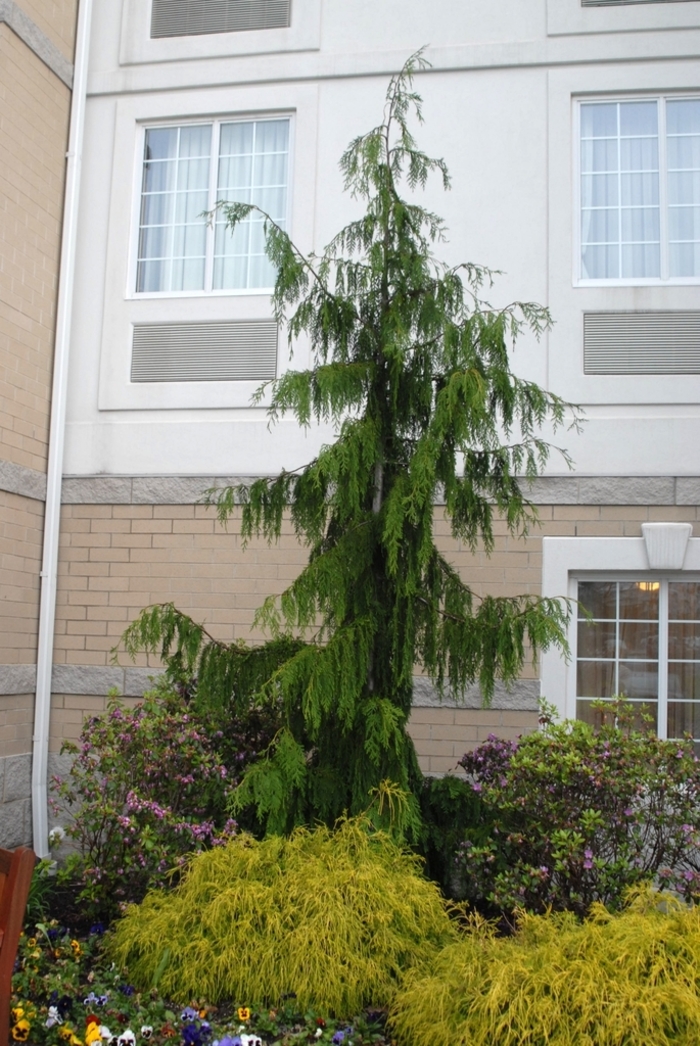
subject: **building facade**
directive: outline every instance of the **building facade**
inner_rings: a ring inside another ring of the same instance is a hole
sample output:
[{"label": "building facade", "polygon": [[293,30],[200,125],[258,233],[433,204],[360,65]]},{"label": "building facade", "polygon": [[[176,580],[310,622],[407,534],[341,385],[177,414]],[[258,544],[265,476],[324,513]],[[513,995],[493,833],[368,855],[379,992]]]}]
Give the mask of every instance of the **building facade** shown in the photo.
[{"label": "building facade", "polygon": [[[263,255],[260,225],[250,220],[232,237],[200,216],[219,199],[251,199],[279,219],[304,251],[320,249],[357,210],[343,191],[338,159],[349,140],[378,123],[388,79],[423,44],[432,67],[417,78],[427,121],[416,133],[427,152],[446,159],[455,187],[447,194],[430,184],[424,202],[446,218],[445,261],[473,261],[502,271],[490,293],[495,305],[516,299],[548,305],[556,323],[539,341],[525,337],[515,346],[513,369],[584,409],[585,426],[556,436],[574,458],[573,472],[556,453],[531,491],[542,524],[524,541],[514,541],[502,524],[490,559],[455,544],[438,505],[435,526],[448,554],[478,592],[554,594],[578,599],[598,624],[594,629],[572,617],[570,662],[553,653],[485,710],[476,689],[460,704],[438,701],[428,681],[417,677],[411,730],[426,772],[450,772],[463,752],[493,731],[507,737],[536,727],[540,692],[565,715],[591,718],[591,700],[621,692],[652,709],[662,736],[700,735],[700,364],[700,0],[434,0],[219,0],[92,0],[92,11],[75,262],[70,271],[72,318],[48,740],[55,766],[62,740],[76,737],[85,713],[104,708],[110,687],[137,698],[157,665],[111,662],[111,651],[128,622],[150,602],[173,601],[225,640],[250,638],[253,613],[268,593],[282,591],[306,559],[291,531],[272,549],[263,542],[241,549],[234,520],[226,533],[199,499],[215,483],[296,468],[311,457],[328,432],[301,432],[290,418],[268,429],[264,406],[250,406],[260,382],[308,361],[308,346],[297,344],[291,365],[285,337],[270,319],[270,270]],[[31,709],[31,685],[25,699],[1,697],[2,706]],[[7,459],[40,472],[39,459],[14,458]],[[30,679],[29,646],[16,658]]]},{"label": "building facade", "polygon": [[70,111],[77,0],[0,0],[0,411],[0,618],[0,846],[31,840],[30,778],[38,635],[39,603],[52,372],[66,157]]}]

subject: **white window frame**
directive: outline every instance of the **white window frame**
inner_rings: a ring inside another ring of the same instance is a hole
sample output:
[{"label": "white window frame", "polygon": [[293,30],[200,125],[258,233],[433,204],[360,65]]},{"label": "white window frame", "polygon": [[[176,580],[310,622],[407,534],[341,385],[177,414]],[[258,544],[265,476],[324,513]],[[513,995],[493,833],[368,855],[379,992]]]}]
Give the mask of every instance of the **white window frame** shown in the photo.
[{"label": "white window frame", "polygon": [[[668,272],[668,240],[667,167],[666,100],[700,100],[700,93],[684,91],[661,91],[651,92],[585,96],[575,98],[575,128],[573,138],[574,151],[573,168],[575,177],[574,194],[574,285],[580,287],[643,287],[694,286],[700,284],[700,275],[693,277],[669,277]],[[635,102],[652,101],[663,103],[659,106],[658,144],[659,156],[660,277],[646,277],[593,279],[582,277],[581,213],[582,209],[581,186],[581,107],[586,104],[597,104]]]},{"label": "white window frame", "polygon": [[[246,410],[245,418],[264,417],[265,401],[255,408],[250,403],[260,381],[164,382],[131,382],[131,349],[134,325],[145,324],[270,320],[271,308],[270,291],[166,292],[145,295],[135,292],[135,259],[138,252],[138,231],[143,163],[144,127],[289,116],[291,121],[288,169],[288,231],[301,251],[308,253],[314,249],[316,195],[319,88],[315,83],[287,84],[282,95],[278,83],[235,87],[218,87],[174,93],[170,91],[127,95],[114,102],[114,139],[110,155],[98,157],[101,177],[93,177],[93,207],[103,208],[105,229],[98,251],[93,250],[94,231],[85,231],[83,251],[90,259],[90,297],[100,309],[98,411]],[[310,359],[308,342],[303,337],[295,346],[294,361],[290,364],[286,330],[279,331],[277,373],[281,375],[291,366],[304,368]]]},{"label": "white window frame", "polygon": [[697,28],[700,0],[680,3],[656,3],[624,4],[601,7],[582,7],[580,0],[546,0],[548,36],[562,36],[610,34],[652,31],[657,33],[689,28]]},{"label": "white window frame", "polygon": [[[682,571],[653,571],[649,566],[644,538],[566,538],[544,537],[543,542],[543,560],[542,593],[544,597],[565,597],[573,601],[577,599],[579,581],[593,580],[700,580],[700,538],[689,538]],[[570,657],[568,662],[558,650],[550,649],[541,656],[541,696],[555,706],[561,718],[576,719],[576,671],[578,617],[576,605],[572,601],[568,635]],[[659,736],[665,736],[666,720],[662,718],[660,685],[659,704]],[[659,657],[661,665],[661,635]]]},{"label": "white window frame", "polygon": [[142,299],[153,298],[161,299],[165,298],[263,295],[269,298],[274,287],[252,288],[214,289],[212,285],[213,271],[214,228],[208,230],[205,266],[205,287],[201,290],[161,291],[137,291],[137,281],[143,175],[146,130],[151,129],[192,126],[212,126],[209,181],[209,200],[216,203],[220,131],[222,124],[241,123],[252,123],[284,119],[288,121],[289,129],[286,178],[286,202],[285,229],[290,230],[292,213],[291,208],[292,188],[290,184],[294,161],[294,114],[283,110],[270,112],[243,115],[223,116],[190,120],[176,119],[145,122],[139,125],[136,142],[137,151],[135,164],[137,183],[134,189],[134,212],[132,220],[132,234],[129,255],[126,297]]},{"label": "white window frame", "polygon": [[[287,27],[186,36],[150,38],[151,6],[150,0],[123,0],[123,11],[119,44],[119,65],[126,66],[153,65],[178,61],[209,61],[213,58],[246,57],[258,55],[320,51],[322,0],[292,0],[291,24]],[[153,81],[154,72],[153,68],[143,71],[150,85]]]},{"label": "white window frame", "polygon": [[[687,582],[700,581],[700,575],[683,572],[651,572],[647,570],[642,574],[626,574],[618,572],[601,572],[578,573],[574,575],[577,591],[579,583],[588,581],[621,582],[657,582],[659,587],[658,640],[658,655],[656,660],[658,668],[658,689],[656,702],[645,702],[644,699],[634,698],[629,699],[636,708],[646,704],[651,710],[655,705],[657,712],[657,737],[666,740],[668,736],[668,584],[675,581]],[[578,629],[579,617],[576,613],[576,628],[572,630],[572,636],[570,640],[572,658],[575,669],[578,662]],[[575,701],[578,701],[577,682],[574,678]]]}]

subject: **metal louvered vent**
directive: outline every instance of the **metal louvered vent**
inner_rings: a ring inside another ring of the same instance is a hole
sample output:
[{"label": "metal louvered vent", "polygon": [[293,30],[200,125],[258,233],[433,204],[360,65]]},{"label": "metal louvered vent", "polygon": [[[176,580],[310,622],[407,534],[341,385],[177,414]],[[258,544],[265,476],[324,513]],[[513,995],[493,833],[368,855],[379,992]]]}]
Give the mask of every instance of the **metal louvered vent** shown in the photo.
[{"label": "metal louvered vent", "polygon": [[290,26],[291,0],[152,0],[151,38],[207,34],[286,27]]},{"label": "metal louvered vent", "polygon": [[642,4],[655,3],[667,3],[688,2],[688,0],[581,0],[581,6],[586,7],[623,6],[622,5]]},{"label": "metal louvered vent", "polygon": [[668,312],[592,313],[584,314],[584,373],[589,374],[687,374],[700,373],[700,311],[686,312]]},{"label": "metal louvered vent", "polygon": [[271,320],[238,322],[135,325],[133,335],[131,382],[172,382],[266,380],[275,377],[277,354],[277,324]]}]

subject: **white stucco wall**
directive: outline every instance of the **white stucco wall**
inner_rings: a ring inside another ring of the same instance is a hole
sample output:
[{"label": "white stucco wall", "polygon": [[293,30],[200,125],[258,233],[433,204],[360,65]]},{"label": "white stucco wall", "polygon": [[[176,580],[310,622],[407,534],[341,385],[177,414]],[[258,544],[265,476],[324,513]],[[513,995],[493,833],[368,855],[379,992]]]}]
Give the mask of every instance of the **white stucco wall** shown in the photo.
[{"label": "white stucco wall", "polygon": [[[583,311],[694,309],[700,300],[697,286],[629,287],[579,287],[575,285],[575,107],[578,97],[699,90],[700,1],[581,9],[579,0],[432,0],[295,0],[292,29],[151,41],[148,36],[148,5],[141,0],[95,0],[74,316],[65,472],[72,474],[252,474],[299,466],[328,433],[306,435],[286,420],[270,433],[263,410],[247,406],[255,383],[166,383],[135,385],[129,382],[130,324],[136,322],[265,316],[269,301],[260,294],[141,298],[131,293],[140,172],[139,128],[150,121],[249,113],[292,113],[291,232],[303,249],[319,249],[358,209],[342,192],[337,160],[350,139],[379,122],[388,77],[412,51],[426,43],[433,68],[416,82],[425,102],[426,125],[417,131],[421,146],[447,160],[455,187],[445,196],[435,182],[424,197],[427,205],[445,216],[451,236],[441,253],[449,261],[470,260],[504,270],[491,296],[494,303],[532,299],[550,306],[556,323],[543,340],[523,339],[514,355],[514,369],[584,407],[589,418],[582,435],[560,435],[582,474],[697,475],[700,471],[700,376],[584,376],[582,365]],[[309,354],[301,345],[294,364],[303,365]],[[552,473],[565,471],[558,458],[551,459]],[[279,366],[287,364],[282,340]]]}]

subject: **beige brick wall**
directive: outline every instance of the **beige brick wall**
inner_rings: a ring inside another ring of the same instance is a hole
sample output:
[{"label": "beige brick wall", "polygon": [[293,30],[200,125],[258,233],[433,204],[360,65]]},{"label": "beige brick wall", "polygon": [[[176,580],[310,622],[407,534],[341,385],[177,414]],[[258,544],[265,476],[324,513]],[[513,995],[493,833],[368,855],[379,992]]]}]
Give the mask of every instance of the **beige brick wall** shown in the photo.
[{"label": "beige brick wall", "polygon": [[0,205],[3,214],[0,223],[0,458],[44,471],[47,445],[51,372],[63,186],[70,98],[68,89],[5,24],[0,24]]},{"label": "beige brick wall", "polygon": [[[288,526],[278,546],[257,541],[242,550],[236,517],[231,520],[228,532],[217,524],[212,510],[199,506],[64,505],[55,648],[56,664],[102,666],[110,664],[110,652],[128,623],[149,603],[173,601],[223,641],[260,639],[250,628],[254,613],[268,593],[281,593],[307,559]],[[496,524],[496,545],[492,556],[471,552],[453,541],[440,511],[435,516],[439,543],[478,594],[510,595],[540,592],[543,536],[641,536],[641,523],[650,520],[686,520],[698,524],[696,508],[589,506],[543,506],[539,512],[541,524],[524,542],[511,537],[502,521]],[[509,738],[536,727],[536,713],[492,710],[418,708],[414,711],[410,726],[424,771],[439,773],[451,771],[462,754],[493,733]],[[51,747],[58,748],[61,738],[77,736],[83,711],[104,707],[104,698],[55,697]],[[534,677],[531,667],[523,675]],[[121,664],[130,664],[122,654]]]},{"label": "beige brick wall", "polygon": [[27,753],[31,751],[34,703],[34,695],[16,695],[6,696],[2,695],[0,699],[0,758]]},{"label": "beige brick wall", "polygon": [[[77,741],[86,718],[103,713],[107,709],[109,698],[105,696],[63,695],[53,695],[52,699],[51,720],[51,729],[49,749],[51,753],[59,753],[64,741]],[[124,704],[132,707],[138,703],[138,698],[121,698]]]},{"label": "beige brick wall", "polygon": [[73,61],[75,32],[77,15],[77,0],[14,0],[24,12],[64,55],[69,61]]},{"label": "beige brick wall", "polygon": [[513,739],[537,728],[537,712],[485,709],[433,708],[422,707],[413,709],[409,724],[409,732],[415,744],[421,769],[424,773],[435,774],[458,772],[457,762],[465,753],[484,741],[492,733],[503,739]]},{"label": "beige brick wall", "polygon": [[0,664],[31,664],[36,662],[41,551],[43,520],[43,503],[0,490]]},{"label": "beige brick wall", "polygon": [[282,592],[307,559],[289,526],[277,546],[255,541],[244,551],[237,536],[238,522],[232,519],[227,533],[216,521],[214,511],[198,505],[168,506],[70,505],[63,509],[55,646],[56,664],[109,665],[111,650],[126,627],[147,604],[170,601],[205,624],[216,637],[225,641],[261,639],[260,633],[250,631],[254,613],[267,594]]}]

